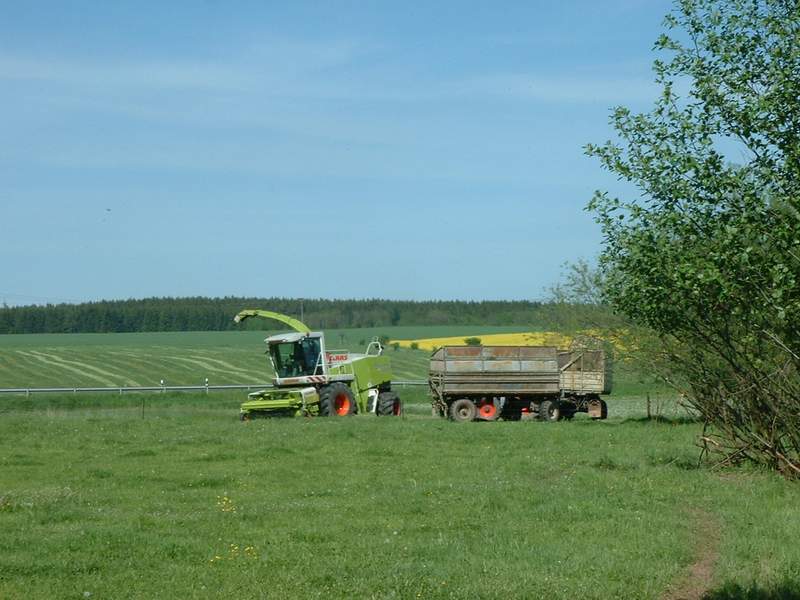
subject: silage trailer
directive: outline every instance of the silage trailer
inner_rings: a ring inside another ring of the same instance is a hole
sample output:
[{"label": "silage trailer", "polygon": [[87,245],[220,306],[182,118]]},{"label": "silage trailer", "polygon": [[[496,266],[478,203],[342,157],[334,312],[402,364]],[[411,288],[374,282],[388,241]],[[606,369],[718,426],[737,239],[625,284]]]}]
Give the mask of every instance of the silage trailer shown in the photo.
[{"label": "silage trailer", "polygon": [[563,350],[548,346],[443,346],[434,351],[430,359],[429,376],[433,413],[457,421],[535,418],[547,421],[555,421],[572,418],[577,412],[585,412],[595,419],[606,419],[607,405],[600,395],[611,393],[611,359],[604,351],[582,348]]}]

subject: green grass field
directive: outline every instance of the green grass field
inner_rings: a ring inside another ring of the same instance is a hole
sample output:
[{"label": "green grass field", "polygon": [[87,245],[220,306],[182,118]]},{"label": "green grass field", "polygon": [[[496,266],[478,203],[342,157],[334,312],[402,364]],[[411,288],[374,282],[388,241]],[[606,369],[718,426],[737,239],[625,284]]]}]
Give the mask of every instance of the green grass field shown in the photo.
[{"label": "green grass field", "polygon": [[[609,398],[609,421],[593,422],[583,414],[566,423],[512,422],[455,424],[431,417],[426,388],[399,388],[406,407],[403,418],[288,419],[237,421],[241,392],[0,396],[0,598],[700,598],[704,592],[710,600],[800,598],[800,488],[772,474],[740,468],[719,470],[699,461],[696,441],[701,429],[663,388],[621,364],[615,375],[615,394]],[[113,334],[97,336],[7,336],[0,339],[0,385],[54,385],[71,372],[81,384],[98,385],[97,379],[81,379],[78,371],[106,378],[97,369],[150,383],[158,367],[176,382],[193,383],[206,375],[202,365],[219,366],[218,376],[263,378],[263,332],[228,332],[203,334]],[[390,350],[397,379],[424,378],[428,353]],[[374,334],[403,335],[386,328],[328,333],[334,344],[352,348]],[[416,328],[405,337],[489,333],[493,328],[447,331]],[[649,392],[661,420],[645,420],[645,397]]]},{"label": "green grass field", "polygon": [[[669,598],[700,585],[714,598],[800,598],[800,489],[774,475],[740,469],[719,471],[697,466],[699,425],[681,417],[663,422],[644,422],[642,400],[633,397],[619,398],[608,422],[594,422],[580,416],[570,423],[512,422],[457,424],[431,418],[423,389],[402,390],[408,409],[404,418],[286,419],[237,422],[238,394],[166,394],[118,396],[50,396],[4,399],[0,418],[0,598]],[[708,575],[695,582],[697,564],[711,566]]]},{"label": "green grass field", "polygon": [[[40,387],[102,387],[158,385],[162,379],[169,385],[201,385],[207,377],[211,385],[266,382],[271,378],[263,340],[270,332],[244,330],[223,332],[140,333],[120,334],[56,334],[0,335],[0,387],[17,388]],[[386,327],[382,328],[325,331],[329,349],[341,348],[361,353],[374,336],[386,335],[398,339],[455,335],[474,335],[520,331],[525,328],[483,327]],[[427,376],[427,353],[389,349],[396,380],[421,379]]]}]

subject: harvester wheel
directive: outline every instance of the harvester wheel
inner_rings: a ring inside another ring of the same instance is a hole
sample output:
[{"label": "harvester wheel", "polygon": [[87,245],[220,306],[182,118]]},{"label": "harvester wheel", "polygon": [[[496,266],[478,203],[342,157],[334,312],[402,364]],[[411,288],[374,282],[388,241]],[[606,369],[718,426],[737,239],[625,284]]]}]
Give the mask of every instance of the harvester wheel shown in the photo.
[{"label": "harvester wheel", "polygon": [[455,401],[450,405],[449,412],[451,420],[458,422],[462,422],[473,421],[476,417],[477,413],[477,409],[474,403],[469,399],[463,398]]},{"label": "harvester wheel", "polygon": [[321,389],[319,396],[320,416],[346,416],[354,414],[356,406],[353,394],[348,386],[339,382],[334,382]]},{"label": "harvester wheel", "polygon": [[376,414],[380,416],[399,416],[402,411],[402,404],[398,395],[393,392],[381,392],[378,397]]},{"label": "harvester wheel", "polygon": [[484,399],[480,401],[477,407],[477,414],[478,418],[488,421],[493,421],[498,419],[500,413],[493,401]]},{"label": "harvester wheel", "polygon": [[562,416],[562,412],[559,403],[556,401],[545,400],[540,404],[539,413],[539,418],[544,421],[553,422],[560,420]]}]

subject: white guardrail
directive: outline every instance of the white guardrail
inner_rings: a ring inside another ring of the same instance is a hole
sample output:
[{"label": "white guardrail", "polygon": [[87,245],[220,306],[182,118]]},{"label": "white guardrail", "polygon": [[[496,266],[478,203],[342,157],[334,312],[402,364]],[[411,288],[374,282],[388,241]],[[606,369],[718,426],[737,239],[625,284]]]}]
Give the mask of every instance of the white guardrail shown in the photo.
[{"label": "white guardrail", "polygon": [[[95,392],[116,393],[121,394],[135,392],[160,392],[183,391],[202,391],[206,393],[211,391],[234,390],[245,390],[271,388],[273,384],[263,383],[254,383],[253,384],[203,385],[175,386],[170,385],[146,386],[139,386],[131,387],[127,386],[113,387],[41,387],[19,388],[0,388],[0,394],[23,394],[27,396],[40,393],[91,393]],[[408,381],[392,381],[392,385],[405,386],[417,386],[428,385],[426,380],[410,380]]]}]

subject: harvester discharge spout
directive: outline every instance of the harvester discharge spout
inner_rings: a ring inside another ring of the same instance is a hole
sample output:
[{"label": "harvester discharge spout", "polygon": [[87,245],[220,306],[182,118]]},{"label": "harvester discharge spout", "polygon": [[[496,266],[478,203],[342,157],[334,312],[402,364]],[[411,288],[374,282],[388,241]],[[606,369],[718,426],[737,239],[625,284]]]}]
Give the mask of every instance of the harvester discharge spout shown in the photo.
[{"label": "harvester discharge spout", "polygon": [[234,318],[234,323],[239,323],[250,317],[258,317],[276,320],[285,323],[295,330],[302,333],[311,333],[310,328],[300,321],[286,315],[270,311],[255,309],[247,309],[239,312]]}]

